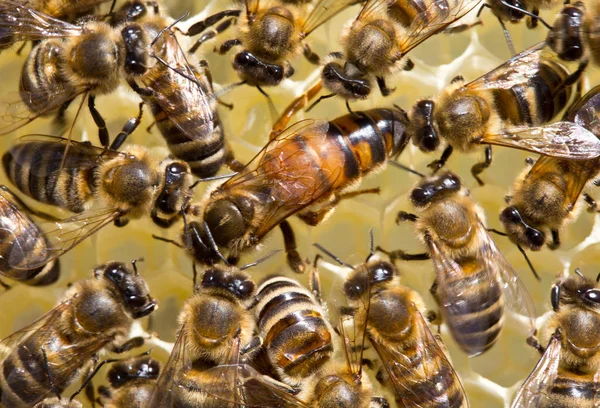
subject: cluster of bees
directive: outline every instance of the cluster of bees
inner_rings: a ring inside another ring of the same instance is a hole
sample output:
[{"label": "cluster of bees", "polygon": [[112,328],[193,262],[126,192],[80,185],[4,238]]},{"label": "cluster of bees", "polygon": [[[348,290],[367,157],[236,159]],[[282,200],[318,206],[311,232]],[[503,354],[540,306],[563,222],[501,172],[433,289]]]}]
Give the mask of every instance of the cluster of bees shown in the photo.
[{"label": "cluster of bees", "polygon": [[[20,53],[29,47],[19,83],[19,100],[9,103],[2,133],[12,133],[40,117],[50,116],[67,131],[57,135],[27,135],[3,152],[2,168],[11,185],[0,188],[0,273],[13,285],[50,286],[60,277],[60,257],[106,226],[125,227],[130,220],[148,218],[159,228],[179,227],[177,240],[156,236],[184,250],[193,261],[193,293],[180,311],[178,334],[168,361],[162,364],[147,353],[130,356],[149,339],[130,336],[134,321],[151,316],[158,305],[137,265],[111,261],[94,269],[92,277],[71,284],[57,307],[0,342],[0,402],[3,407],[82,407],[77,397],[84,389],[89,400],[105,407],[390,407],[467,407],[470,400],[436,330],[443,324],[462,351],[471,357],[483,354],[495,345],[503,328],[507,307],[529,321],[522,338],[542,356],[514,397],[513,407],[594,407],[600,405],[600,284],[580,273],[557,280],[551,290],[552,313],[537,337],[534,304],[525,286],[490,234],[507,235],[538,275],[526,252],[560,247],[560,230],[578,215],[585,203],[595,212],[598,204],[585,190],[600,172],[600,84],[584,92],[586,73],[600,64],[600,0],[565,4],[550,26],[539,13],[561,3],[547,0],[244,0],[182,30],[180,22],[167,15],[162,5],[152,0],[87,0],[32,1],[0,0],[0,51],[21,43]],[[310,227],[324,223],[341,201],[379,192],[379,188],[358,189],[362,177],[382,170],[389,163],[422,178],[408,194],[415,212],[398,212],[397,223],[410,222],[427,251],[418,253],[376,247],[371,234],[371,250],[363,264],[348,265],[323,245],[315,244],[320,254],[311,263],[299,250],[289,217],[296,216]],[[464,17],[487,8],[497,17],[512,50],[506,22],[548,26],[547,39],[522,51],[473,82],[457,77],[437,97],[419,100],[408,112],[393,103],[394,90],[385,81],[415,66],[407,54],[431,37],[476,30],[477,23],[465,23]],[[208,63],[195,57],[225,34],[233,36],[214,49],[222,55],[234,49],[233,66],[241,85],[257,88],[272,106],[267,90],[294,76],[294,65],[301,54],[319,70],[319,80],[289,105],[274,124],[264,148],[247,164],[240,163],[228,141],[218,114],[225,88],[215,90]],[[492,145],[538,153],[515,182],[499,217],[504,231],[487,228],[483,212],[458,176],[444,167],[452,154],[482,150],[485,158],[470,169],[478,185],[485,185],[483,173],[492,163]],[[257,249],[276,226],[281,230],[289,270],[309,275],[309,288],[289,276],[277,275],[256,283],[251,274],[271,253],[241,267],[240,257]],[[140,97],[139,112],[111,137],[95,97],[113,93],[124,84]],[[401,284],[396,262],[431,261],[435,275],[431,291],[440,311],[427,311],[419,292]],[[349,7],[359,10],[340,34],[341,51],[321,57],[310,48],[311,33]],[[332,307],[323,300],[319,270],[322,255],[351,270],[340,286],[347,304]],[[148,109],[171,154],[158,162],[145,146],[126,144]],[[79,140],[66,116],[72,102],[85,103],[98,129],[98,144]],[[307,119],[290,124],[295,114],[335,96],[344,100],[349,113],[334,119]],[[425,170],[402,165],[402,153],[411,142],[424,153],[442,152]],[[386,106],[367,110],[352,110],[352,103],[370,98],[375,91],[391,100]],[[106,363],[108,384],[95,389],[92,379]],[[34,201],[73,213],[63,218],[45,211]],[[193,194],[198,183],[215,181],[199,201]],[[100,360],[105,353],[128,354],[129,358]],[[78,392],[66,397],[66,390],[81,379]],[[194,40],[189,50],[181,46],[183,36]],[[364,367],[379,374],[373,379]]]}]

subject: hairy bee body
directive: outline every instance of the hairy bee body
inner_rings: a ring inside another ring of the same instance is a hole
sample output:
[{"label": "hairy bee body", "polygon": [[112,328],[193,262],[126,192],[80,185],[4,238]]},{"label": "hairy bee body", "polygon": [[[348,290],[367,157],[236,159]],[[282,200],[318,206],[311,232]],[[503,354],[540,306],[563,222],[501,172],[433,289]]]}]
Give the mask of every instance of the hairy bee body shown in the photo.
[{"label": "hairy bee body", "polygon": [[127,339],[134,319],[146,316],[154,310],[156,304],[149,294],[146,282],[122,263],[112,262],[97,268],[94,272],[95,277],[81,281],[73,285],[66,293],[66,300],[30,328],[26,328],[16,336],[9,352],[2,361],[2,369],[0,375],[0,400],[3,406],[10,407],[32,406],[51,394],[47,373],[50,371],[55,389],[60,393],[77,378],[82,369],[90,364],[102,349],[117,349]]},{"label": "hairy bee body", "polygon": [[23,4],[43,13],[57,18],[68,19],[79,16],[94,9],[100,4],[110,1],[108,0],[28,0]]},{"label": "hairy bee body", "polygon": [[264,282],[257,290],[257,305],[255,306],[258,332],[263,340],[263,344],[272,365],[280,376],[292,385],[296,385],[320,371],[333,355],[335,347],[332,329],[321,306],[317,302],[311,292],[292,279],[281,277],[274,277]]},{"label": "hairy bee body", "polygon": [[141,357],[137,357],[121,362],[115,363],[109,371],[107,375],[110,387],[99,387],[100,401],[105,408],[136,407],[145,407],[150,398],[157,379],[159,374],[160,368],[159,362],[146,356]]}]

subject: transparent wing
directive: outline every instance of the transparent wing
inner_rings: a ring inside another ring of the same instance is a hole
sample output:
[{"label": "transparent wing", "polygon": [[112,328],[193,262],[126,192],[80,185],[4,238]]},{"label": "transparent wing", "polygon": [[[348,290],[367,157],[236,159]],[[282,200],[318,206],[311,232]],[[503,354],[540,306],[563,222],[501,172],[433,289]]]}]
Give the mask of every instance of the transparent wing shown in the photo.
[{"label": "transparent wing", "polygon": [[[407,34],[401,37],[398,42],[398,46],[400,51],[403,56],[432,36],[444,30],[467,14],[480,4],[482,0],[464,0],[455,2],[444,2],[432,1],[416,16],[407,29]],[[447,7],[447,4],[451,4],[455,7]]]},{"label": "transparent wing", "polygon": [[391,0],[368,0],[362,8],[356,19],[356,21],[369,18],[372,14],[378,14],[381,12],[387,12],[388,6]]},{"label": "transparent wing", "polygon": [[314,160],[315,149],[326,145],[328,121],[304,120],[291,126],[276,138],[269,142],[245,168],[218,188],[218,192],[241,190],[251,192],[261,203],[258,216],[261,220],[256,236],[260,238],[283,220],[315,202],[331,192],[331,187],[343,173],[343,162],[327,168]]},{"label": "transparent wing", "polygon": [[497,145],[518,149],[553,157],[574,160],[587,160],[596,158],[600,156],[600,139],[587,129],[571,122],[558,122],[550,125],[536,127],[524,126],[513,127],[504,129],[499,133],[486,135],[482,137],[479,143]]},{"label": "transparent wing", "polygon": [[511,406],[512,408],[533,407],[539,407],[542,401],[546,400],[548,393],[554,382],[557,376],[559,367],[561,347],[561,341],[559,336],[554,335],[551,339],[549,344],[545,352],[523,384],[517,393]]},{"label": "transparent wing", "polygon": [[318,27],[326,22],[347,7],[360,2],[360,0],[317,0],[314,5],[310,13],[304,22],[302,28],[302,32],[305,38]]},{"label": "transparent wing", "polygon": [[[395,396],[398,406],[413,407],[428,407],[435,403],[438,407],[468,406],[468,400],[460,379],[430,330],[423,316],[412,302],[409,313],[413,317],[416,344],[409,354],[382,342],[375,338],[370,338],[371,342],[376,350],[395,390]],[[414,356],[420,356],[419,361],[415,360]]]},{"label": "transparent wing", "polygon": [[80,36],[84,33],[85,29],[80,26],[71,24],[39,12],[22,4],[8,0],[0,0],[0,43],[8,45],[19,41],[36,40],[42,40],[46,38],[54,38]]},{"label": "transparent wing", "polygon": [[113,208],[88,211],[63,220],[59,222],[46,223],[41,226],[45,232],[43,236],[46,240],[47,244],[47,252],[34,257],[33,254],[17,263],[10,265],[17,269],[32,269],[40,267],[51,261],[56,259],[68,252],[81,242],[118,218],[124,215],[122,212]]}]

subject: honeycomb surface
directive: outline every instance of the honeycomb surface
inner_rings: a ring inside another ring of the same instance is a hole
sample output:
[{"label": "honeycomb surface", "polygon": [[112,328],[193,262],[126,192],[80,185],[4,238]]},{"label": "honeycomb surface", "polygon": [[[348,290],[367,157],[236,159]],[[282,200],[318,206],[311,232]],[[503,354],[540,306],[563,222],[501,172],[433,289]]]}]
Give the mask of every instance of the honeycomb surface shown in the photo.
[{"label": "honeycomb surface", "polygon": [[[70,282],[89,277],[94,266],[110,260],[126,261],[143,256],[145,260],[140,269],[161,307],[153,314],[150,329],[146,320],[135,327],[138,333],[148,330],[158,335],[149,339],[154,357],[165,363],[176,332],[176,317],[182,304],[192,293],[192,261],[177,247],[152,239],[152,233],[177,240],[180,227],[161,230],[145,219],[132,222],[124,228],[108,226],[62,258],[62,274],[60,280],[50,287],[34,288],[18,285],[0,296],[0,339],[28,324],[55,305]],[[394,220],[398,210],[412,211],[406,195],[419,178],[389,166],[380,173],[363,181],[362,188],[381,187],[381,194],[364,196],[342,202],[328,221],[315,228],[307,227],[296,219],[291,219],[302,256],[313,258],[315,251],[311,244],[318,241],[349,264],[361,262],[369,250],[369,229],[374,228],[375,242],[385,248],[420,252],[423,248],[409,225],[395,225]],[[510,57],[500,26],[489,11],[483,11],[481,25],[461,34],[435,36],[413,52],[411,58],[416,66],[411,72],[402,72],[390,79],[389,86],[397,88],[391,97],[383,98],[376,91],[370,100],[351,105],[354,110],[390,106],[395,103],[408,110],[417,99],[437,94],[459,73],[468,81],[478,77]],[[498,343],[483,356],[468,359],[456,346],[443,325],[441,333],[473,407],[491,408],[508,406],[513,395],[539,358],[539,354],[525,344],[526,327],[517,316],[508,318]],[[497,244],[522,278],[536,304],[539,325],[548,309],[551,282],[558,276],[570,273],[578,266],[588,277],[598,273],[600,226],[595,215],[583,212],[577,221],[562,232],[563,246],[557,251],[544,250],[529,254],[542,278],[541,283],[535,280],[517,249],[504,238],[496,239]],[[233,111],[219,107],[226,135],[239,161],[247,162],[266,142],[273,119],[263,96],[254,88],[240,86],[223,95],[223,101],[234,104]],[[446,166],[460,175],[487,214],[487,226],[499,228],[498,214],[510,185],[524,166],[525,154],[513,150],[495,148],[493,165],[482,175],[487,185],[478,187],[468,170],[483,155],[482,151],[469,155],[455,154]],[[97,106],[107,121],[111,135],[116,134],[127,119],[136,115],[139,98],[131,91],[122,86],[117,93],[97,98]],[[297,73],[279,87],[268,90],[278,112],[316,80],[318,72],[300,57],[293,64]],[[433,279],[432,264],[426,261],[399,263],[403,283],[419,291],[431,309],[437,309],[428,291]],[[359,11],[354,5],[312,35],[310,39],[314,51],[321,56],[340,49],[338,39],[341,26]],[[219,56],[212,49],[235,33],[231,30],[202,46],[197,55],[208,60],[216,83],[226,85],[238,81],[230,65],[230,56]],[[191,17],[179,24],[183,28],[229,6],[225,1],[166,1],[168,13],[176,19],[189,10]],[[7,50],[0,57],[2,92],[16,92],[24,57]],[[148,146],[158,159],[169,153],[159,133],[145,131],[152,119],[146,110],[142,125],[127,142]],[[340,299],[340,279],[349,271],[324,261],[321,271],[326,299]],[[523,25],[509,27],[517,52],[540,41],[546,36],[546,29],[527,30]],[[292,276],[282,252],[250,271],[257,281],[275,272]],[[2,152],[20,136],[31,133],[51,134],[53,130],[49,120],[38,120],[13,134],[0,138]],[[310,112],[310,117],[332,119],[347,112],[341,99],[329,99]],[[75,125],[74,136],[97,143],[96,126],[84,108]],[[400,161],[423,171],[432,157],[423,155],[411,145],[402,155]],[[284,247],[281,236],[276,230],[265,242],[261,254]],[[590,69],[586,89],[598,83],[598,74]],[[258,253],[249,253],[240,260],[242,264],[260,258]],[[555,10],[541,15],[552,22]],[[196,189],[196,199],[202,197],[204,185]],[[307,276],[294,276],[306,284]],[[102,371],[96,381],[101,383],[105,375]],[[5,176],[0,174],[0,183],[7,183]],[[190,40],[181,36],[182,45]],[[307,117],[302,112],[296,119]],[[71,107],[69,119],[75,115]]]}]

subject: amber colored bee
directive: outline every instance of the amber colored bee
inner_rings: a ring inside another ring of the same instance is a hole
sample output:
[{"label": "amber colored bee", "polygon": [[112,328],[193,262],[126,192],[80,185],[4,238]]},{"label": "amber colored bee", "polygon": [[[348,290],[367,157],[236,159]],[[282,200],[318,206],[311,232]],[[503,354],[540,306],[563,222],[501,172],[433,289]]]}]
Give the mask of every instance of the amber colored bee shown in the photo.
[{"label": "amber colored bee", "polygon": [[251,313],[248,309],[256,291],[255,285],[248,274],[237,268],[215,265],[204,272],[200,283],[196,286],[194,295],[186,301],[179,316],[180,329],[172,353],[155,386],[148,408],[191,407],[224,407],[230,405],[224,404],[219,405],[206,391],[222,380],[210,376],[204,371],[219,364],[237,363],[244,347],[250,343],[254,334],[255,323]]},{"label": "amber colored bee", "polygon": [[[542,156],[530,167],[526,168],[520,177],[516,180],[511,195],[507,197],[507,207],[500,213],[500,219],[510,239],[518,245],[534,250],[540,250],[547,241],[546,232],[551,230],[552,242],[547,244],[552,250],[560,246],[559,229],[576,219],[581,208],[578,204],[579,198],[584,189],[597,175],[600,170],[600,159],[582,160],[574,161]],[[541,127],[524,129],[523,133],[535,134],[546,133],[565,138],[578,138],[580,134],[587,134],[591,137],[600,137],[600,128],[598,122],[600,111],[600,85],[591,90],[569,109],[564,121]],[[596,210],[596,203],[590,196],[584,193],[584,197],[592,210]]]},{"label": "amber colored bee", "polygon": [[528,342],[542,353],[542,357],[521,387],[513,402],[512,408],[529,407],[593,407],[597,405],[600,388],[600,332],[600,291],[597,278],[595,282],[585,277],[576,269],[577,275],[559,279],[552,287],[551,301],[554,312],[542,329],[542,340],[548,339],[548,346],[544,349],[533,336]]},{"label": "amber colored bee", "polygon": [[100,396],[100,401],[103,408],[140,407],[145,407],[149,401],[155,384],[160,372],[160,365],[158,361],[147,356],[139,356],[120,362],[114,363],[106,375],[110,386],[106,387],[103,386],[99,388]]},{"label": "amber colored bee", "polygon": [[150,297],[147,284],[135,269],[119,262],[110,262],[95,269],[93,277],[73,284],[66,292],[65,299],[53,309],[27,327],[12,334],[0,343],[1,349],[0,402],[3,407],[30,407],[50,396],[55,392],[60,394],[84,372],[103,349],[120,353],[140,344],[141,338],[128,339],[133,321],[148,315],[156,308],[156,301]]},{"label": "amber colored bee", "polygon": [[400,212],[397,221],[414,221],[416,232],[428,247],[428,252],[421,254],[408,254],[403,251],[390,252],[391,259],[416,260],[432,259],[436,276],[435,281],[431,289],[440,307],[442,316],[455,340],[462,349],[471,356],[480,354],[492,347],[497,340],[503,326],[505,306],[529,318],[532,328],[535,312],[532,300],[519,277],[498,248],[485,227],[483,210],[472,200],[456,175],[448,172],[422,180],[410,193],[410,198],[419,215]]},{"label": "amber colored bee", "polygon": [[39,286],[53,284],[60,276],[60,267],[58,259],[49,262],[45,265],[31,269],[17,269],[12,266],[21,264],[31,257],[37,260],[46,258],[48,251],[48,243],[43,235],[43,231],[38,226],[26,213],[21,201],[3,184],[0,189],[0,274],[9,278],[28,285]]},{"label": "amber colored bee", "polygon": [[189,168],[185,162],[175,161],[168,158],[157,164],[151,157],[148,150],[140,146],[131,146],[124,152],[99,148],[87,143],[72,142],[67,155],[64,148],[68,139],[43,136],[40,140],[28,141],[13,145],[3,156],[3,168],[8,177],[21,192],[40,202],[56,206],[78,214],[66,219],[58,221],[53,230],[48,231],[44,236],[50,243],[44,257],[37,257],[32,253],[25,259],[13,266],[23,269],[39,266],[64,254],[90,235],[112,222],[122,227],[130,220],[149,215],[159,226],[167,227],[180,217],[182,205],[189,200],[191,179]]},{"label": "amber colored bee", "polygon": [[383,96],[388,96],[393,90],[386,87],[385,78],[403,68],[410,68],[405,57],[413,49],[430,37],[446,29],[478,5],[481,0],[447,0],[442,2],[434,0],[398,0],[392,1],[368,0],[356,18],[344,31],[340,41],[343,47],[343,52],[330,54],[323,68],[321,76],[325,88],[347,100],[366,99],[370,94],[375,79]]},{"label": "amber colored bee", "polygon": [[474,165],[471,171],[479,184],[484,185],[478,175],[492,163],[491,145],[499,145],[570,160],[584,160],[599,157],[599,140],[587,134],[566,138],[551,132],[527,134],[522,127],[540,126],[549,122],[569,105],[575,84],[580,77],[584,66],[572,73],[556,59],[543,42],[522,52],[476,80],[466,84],[462,84],[462,78],[458,78],[435,99],[425,99],[416,103],[410,116],[411,122],[407,131],[417,146],[424,152],[437,151],[443,139],[447,145],[440,159],[429,165],[437,170],[444,165],[454,150],[470,152],[485,144],[485,160]]},{"label": "amber colored bee", "polygon": [[561,11],[556,17],[546,40],[548,44],[563,60],[572,61],[591,60],[595,65],[600,65],[600,2],[597,0],[589,0],[585,2],[577,1],[572,4],[566,3]]},{"label": "amber colored bee", "polygon": [[306,38],[317,28],[349,5],[359,2],[361,0],[299,0],[295,1],[273,0],[244,0],[241,9],[222,11],[191,26],[188,31],[187,35],[195,35],[218,23],[217,27],[204,33],[190,51],[194,53],[200,44],[228,28],[236,18],[237,37],[227,41],[220,46],[219,53],[224,54],[234,47],[241,46],[242,50],[236,54],[233,60],[233,66],[244,83],[254,86],[276,86],[284,79],[289,77],[295,72],[290,62],[302,53],[311,63],[318,64],[320,58],[312,52]]},{"label": "amber colored bee", "polygon": [[291,126],[274,139],[241,171],[208,193],[199,207],[200,220],[194,220],[186,224],[182,236],[183,243],[196,260],[204,264],[211,264],[223,258],[221,251],[228,250],[230,260],[234,262],[241,252],[258,244],[270,230],[279,225],[283,233],[289,262],[296,271],[303,263],[296,251],[293,232],[286,219],[296,213],[306,224],[314,226],[326,219],[340,200],[364,193],[378,192],[378,189],[352,191],[359,183],[363,176],[381,169],[389,158],[400,154],[408,142],[404,131],[407,123],[406,115],[400,109],[374,109],[346,115],[331,121],[319,120],[303,120]]}]

